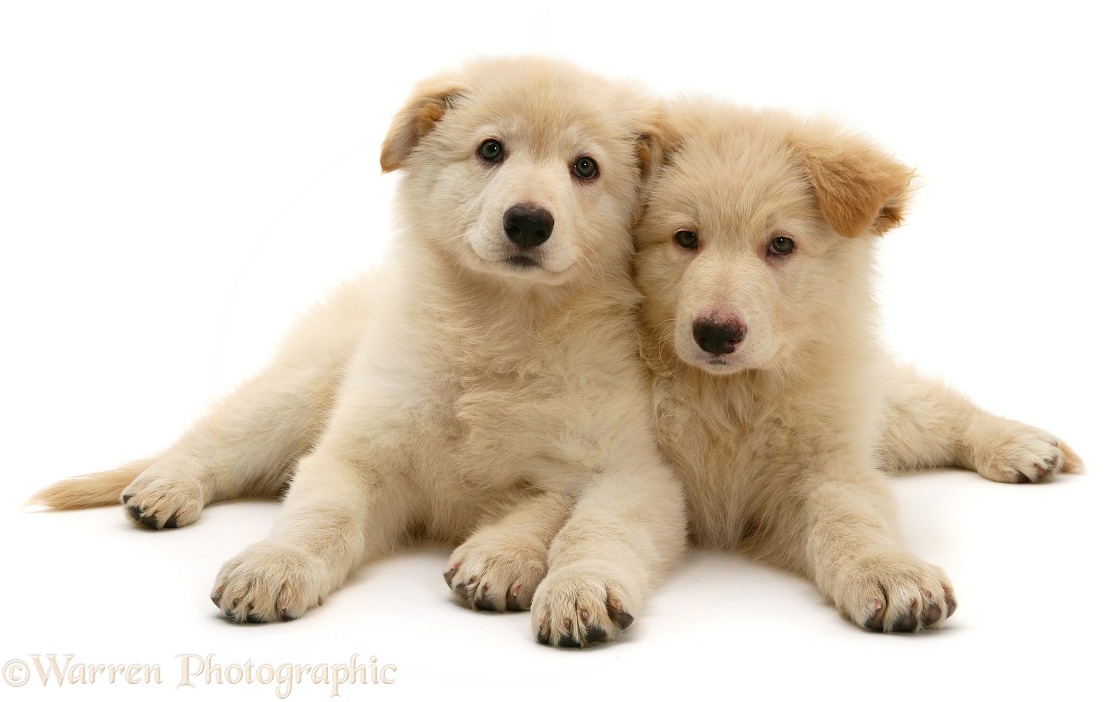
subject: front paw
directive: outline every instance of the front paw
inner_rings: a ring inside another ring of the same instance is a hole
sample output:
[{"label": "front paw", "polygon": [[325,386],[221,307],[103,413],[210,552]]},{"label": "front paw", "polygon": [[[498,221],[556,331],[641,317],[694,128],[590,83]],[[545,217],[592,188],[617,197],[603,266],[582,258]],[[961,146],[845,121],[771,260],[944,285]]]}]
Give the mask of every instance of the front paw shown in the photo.
[{"label": "front paw", "polygon": [[974,427],[971,449],[974,468],[982,476],[992,481],[1014,483],[1037,483],[1062,473],[1080,473],[1083,466],[1081,458],[1060,440],[1044,431],[1015,421],[994,417]]},{"label": "front paw", "polygon": [[324,564],[318,559],[298,548],[262,542],[251,546],[223,566],[218,575],[211,596],[212,602],[234,622],[259,623],[277,621],[288,621],[299,617],[312,607],[321,605],[329,592]]},{"label": "front paw", "polygon": [[472,608],[499,612],[524,610],[529,608],[537,588],[546,572],[547,551],[539,540],[530,540],[517,537],[489,536],[480,534],[470,538],[452,553],[444,578],[449,587],[461,601]]},{"label": "front paw", "polygon": [[621,579],[615,578],[598,568],[586,568],[577,563],[549,574],[539,587],[532,603],[532,625],[538,642],[561,647],[582,647],[595,643],[617,639],[634,621],[634,613],[638,604],[630,588]]},{"label": "front paw", "polygon": [[123,490],[121,498],[128,516],[139,525],[152,529],[167,529],[185,526],[194,522],[198,519],[205,504],[205,498],[202,486],[198,481],[183,471],[168,470],[163,464],[157,463],[139,476]]},{"label": "front paw", "polygon": [[835,582],[834,591],[830,595],[840,612],[858,625],[869,630],[885,632],[912,632],[939,627],[955,612],[957,605],[953,590],[946,576],[938,569],[924,563],[907,553],[865,555],[855,560]]}]

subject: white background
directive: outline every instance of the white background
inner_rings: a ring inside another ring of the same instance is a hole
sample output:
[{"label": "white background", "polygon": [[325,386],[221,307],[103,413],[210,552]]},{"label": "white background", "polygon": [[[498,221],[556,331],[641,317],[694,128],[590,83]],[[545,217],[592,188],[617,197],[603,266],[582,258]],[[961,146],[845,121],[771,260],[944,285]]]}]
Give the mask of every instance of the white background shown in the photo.
[{"label": "white background", "polygon": [[[1117,651],[1113,630],[1116,518],[1116,436],[1117,138],[1115,24],[1091,3],[930,3],[913,10],[906,3],[678,3],[670,7],[592,3],[247,3],[6,3],[0,6],[0,407],[2,439],[0,661],[67,652],[83,663],[159,663],[162,686],[51,685],[0,686],[1,699],[198,698],[199,690],[232,699],[276,699],[272,686],[215,684],[178,689],[178,654],[214,654],[220,664],[346,663],[352,653],[397,665],[396,685],[341,689],[343,699],[498,696],[548,699],[656,692],[705,699],[716,694],[761,700],[896,695],[920,699],[1103,699]],[[1045,427],[1067,439],[1087,461],[1088,474],[1040,486],[997,486],[965,472],[944,472],[895,480],[907,538],[917,552],[950,572],[961,606],[945,631],[912,636],[866,634],[841,619],[806,582],[729,555],[692,553],[620,643],[587,651],[556,651],[535,644],[526,614],[476,614],[453,605],[441,578],[446,551],[423,548],[368,567],[322,608],[294,623],[258,626],[228,625],[207,598],[221,562],[266,533],[278,507],[268,503],[217,504],[192,527],[160,534],[129,527],[117,507],[58,515],[21,506],[34,490],[59,478],[113,466],[167,446],[213,400],[264,364],[294,315],[341,280],[375,262],[387,242],[394,177],[378,175],[378,150],[389,120],[415,80],[474,55],[527,52],[566,57],[612,76],[637,78],[662,93],[708,91],[745,103],[831,113],[885,144],[924,178],[907,225],[883,240],[880,284],[886,340],[899,356],[965,390],[990,410]],[[331,690],[304,683],[291,699],[327,700]]]}]

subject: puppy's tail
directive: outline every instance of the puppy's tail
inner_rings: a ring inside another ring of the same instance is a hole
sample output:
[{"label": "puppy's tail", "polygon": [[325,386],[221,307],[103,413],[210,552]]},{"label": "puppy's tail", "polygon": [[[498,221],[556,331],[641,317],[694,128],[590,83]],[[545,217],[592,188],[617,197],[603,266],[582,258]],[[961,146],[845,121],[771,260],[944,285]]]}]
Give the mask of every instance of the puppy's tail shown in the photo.
[{"label": "puppy's tail", "polygon": [[1062,473],[1066,473],[1081,474],[1085,473],[1084,463],[1080,456],[1075,452],[1064,442],[1057,439],[1059,449],[1064,453],[1064,462],[1061,468]]},{"label": "puppy's tail", "polygon": [[131,462],[113,470],[79,476],[61,481],[38,491],[28,500],[28,504],[40,504],[56,510],[69,510],[121,504],[121,493],[132,481],[158,459],[148,458]]}]

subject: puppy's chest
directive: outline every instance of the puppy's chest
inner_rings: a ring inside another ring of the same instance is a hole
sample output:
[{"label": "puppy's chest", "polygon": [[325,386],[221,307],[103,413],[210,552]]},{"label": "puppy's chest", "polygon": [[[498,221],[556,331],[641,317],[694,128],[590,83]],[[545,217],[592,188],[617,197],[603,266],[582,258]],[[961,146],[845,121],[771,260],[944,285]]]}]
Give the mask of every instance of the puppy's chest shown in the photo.
[{"label": "puppy's chest", "polygon": [[643,398],[635,393],[626,372],[613,372],[609,358],[590,363],[584,355],[561,343],[550,348],[536,347],[530,355],[475,353],[447,372],[455,389],[445,396],[449,451],[463,480],[484,486],[497,485],[496,481],[509,480],[562,485],[578,479],[600,463],[619,427],[634,420],[634,410],[644,408]]},{"label": "puppy's chest", "polygon": [[528,361],[518,368],[502,364],[461,368],[451,410],[454,420],[464,432],[476,438],[483,435],[507,438],[518,436],[532,437],[538,444],[560,440],[564,433],[581,424],[599,408],[616,401],[611,395],[619,392],[619,379],[572,363],[557,363],[553,367]]},{"label": "puppy's chest", "polygon": [[656,429],[660,447],[675,465],[687,488],[715,494],[742,496],[761,475],[783,469],[792,459],[796,421],[782,404],[748,390],[735,393],[707,392],[692,388],[683,388],[668,381],[659,384],[656,394]]},{"label": "puppy's chest", "polygon": [[504,435],[516,432],[530,431],[538,435],[557,422],[557,406],[563,406],[575,400],[577,384],[560,374],[531,368],[512,368],[503,364],[494,366],[479,366],[461,369],[457,375],[456,388],[449,407],[451,418],[466,431],[483,432]]},{"label": "puppy's chest", "polygon": [[700,546],[733,550],[749,540],[759,524],[765,521],[767,499],[774,486],[782,483],[795,463],[790,460],[792,436],[791,422],[781,406],[751,395],[729,397],[725,394],[696,392],[695,388],[673,388],[662,383],[656,392],[657,399],[655,424],[659,446],[682,480],[689,506],[691,537]]},{"label": "puppy's chest", "polygon": [[617,347],[625,345],[618,332],[599,333],[584,326],[573,329],[566,317],[553,323],[530,327],[457,329],[456,350],[446,359],[450,362],[442,372],[455,380],[454,415],[462,421],[474,426],[526,427],[541,430],[542,420],[564,418],[583,402],[610,391],[612,387],[624,382],[628,369]]}]

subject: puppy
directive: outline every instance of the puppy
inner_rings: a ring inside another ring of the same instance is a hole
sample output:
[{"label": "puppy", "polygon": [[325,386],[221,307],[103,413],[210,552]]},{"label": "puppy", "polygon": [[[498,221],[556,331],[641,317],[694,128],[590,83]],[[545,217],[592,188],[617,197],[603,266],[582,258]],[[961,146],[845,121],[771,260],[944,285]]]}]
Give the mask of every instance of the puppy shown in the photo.
[{"label": "puppy", "polygon": [[534,631],[542,643],[572,647],[614,638],[633,621],[652,585],[683,550],[686,533],[683,490],[656,449],[648,403],[648,379],[635,346],[634,311],[639,297],[630,276],[631,235],[643,184],[660,158],[659,104],[631,86],[613,84],[570,66],[540,59],[494,59],[474,63],[422,83],[394,120],[380,155],[384,171],[403,171],[397,200],[400,229],[396,248],[382,271],[345,287],[298,325],[271,366],[222,402],[173,446],[157,457],[50,487],[35,498],[58,509],[123,501],[132,520],[152,529],[186,526],[212,501],[287,491],[281,515],[270,535],[227,562],[217,576],[211,599],[234,622],[293,620],[324,601],[356,568],[415,538],[457,543],[445,576],[451,590],[473,607],[503,611],[531,608]]},{"label": "puppy", "polygon": [[645,214],[637,230],[636,276],[643,294],[644,355],[653,372],[658,444],[682,477],[689,503],[692,539],[703,547],[739,549],[810,578],[848,619],[876,631],[913,631],[940,626],[954,611],[957,601],[945,573],[912,555],[900,540],[887,484],[881,471],[956,464],[1003,482],[1037,481],[1082,467],[1078,456],[1046,432],[989,415],[956,394],[886,360],[875,340],[871,286],[875,239],[902,222],[912,172],[867,142],[826,123],[699,100],[673,106],[672,122],[684,136],[651,187]]}]

